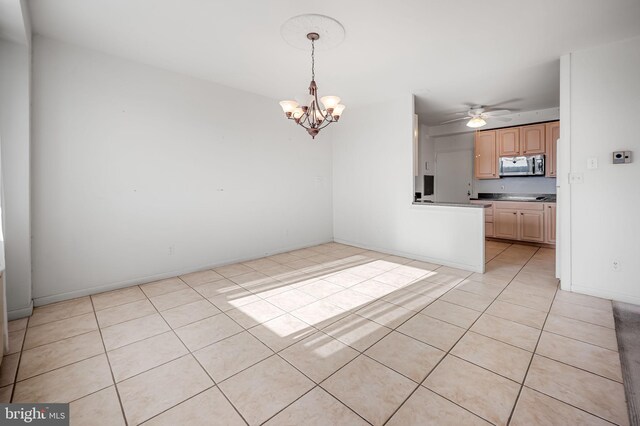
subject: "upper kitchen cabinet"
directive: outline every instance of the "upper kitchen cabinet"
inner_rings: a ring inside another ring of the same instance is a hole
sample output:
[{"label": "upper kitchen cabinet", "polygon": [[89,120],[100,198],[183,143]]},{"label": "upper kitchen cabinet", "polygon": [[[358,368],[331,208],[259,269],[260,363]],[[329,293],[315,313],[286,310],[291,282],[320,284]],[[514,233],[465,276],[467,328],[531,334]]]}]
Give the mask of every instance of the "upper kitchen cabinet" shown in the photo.
[{"label": "upper kitchen cabinet", "polygon": [[520,128],[515,127],[513,128],[509,128],[501,129],[497,130],[497,139],[499,156],[516,156],[520,155]]},{"label": "upper kitchen cabinet", "polygon": [[545,154],[546,152],[545,136],[546,128],[545,124],[537,124],[533,125],[520,127],[520,155],[528,155]]},{"label": "upper kitchen cabinet", "polygon": [[497,156],[497,130],[477,132],[476,131],[474,149],[474,174],[476,179],[494,179],[499,178],[498,174],[497,165],[498,161]]},{"label": "upper kitchen cabinet", "polygon": [[557,173],[557,142],[560,136],[560,121],[555,121],[557,122],[546,123],[545,127],[546,141],[546,177],[556,177]]}]

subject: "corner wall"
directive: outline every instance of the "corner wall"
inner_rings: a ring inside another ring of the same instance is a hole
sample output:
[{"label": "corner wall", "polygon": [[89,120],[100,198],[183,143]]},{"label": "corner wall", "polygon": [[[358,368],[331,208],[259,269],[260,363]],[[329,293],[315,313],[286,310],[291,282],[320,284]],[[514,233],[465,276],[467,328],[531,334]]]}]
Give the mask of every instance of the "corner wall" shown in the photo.
[{"label": "corner wall", "polygon": [[326,130],[313,141],[303,129],[284,119],[277,101],[37,36],[34,40],[33,109],[33,295],[37,305],[156,279],[332,240],[331,137]]},{"label": "corner wall", "polygon": [[[559,177],[562,181],[559,207],[560,223],[568,225],[563,228],[561,256],[563,287],[569,285],[572,291],[633,303],[640,304],[640,222],[637,217],[640,206],[640,132],[635,115],[640,97],[640,38],[627,40],[572,53],[563,57],[561,78],[563,123],[561,127]],[[612,151],[633,150],[633,164],[612,165]],[[583,178],[583,183],[567,184],[570,173]],[[598,169],[587,169],[587,161],[590,157],[598,160]],[[618,271],[613,268],[613,261],[619,262]],[[564,117],[570,118],[565,125]]]},{"label": "corner wall", "polygon": [[0,259],[0,270],[7,268],[4,274],[8,319],[31,315],[32,299],[30,187],[30,88],[31,56],[29,45],[0,39],[0,164],[2,188],[2,208],[3,232],[4,258]]},{"label": "corner wall", "polygon": [[484,217],[481,209],[476,208],[412,205],[414,180],[412,139],[413,97],[408,95],[395,101],[351,109],[335,132],[333,148],[334,210],[334,237],[336,241],[379,250],[479,272],[484,271]]}]

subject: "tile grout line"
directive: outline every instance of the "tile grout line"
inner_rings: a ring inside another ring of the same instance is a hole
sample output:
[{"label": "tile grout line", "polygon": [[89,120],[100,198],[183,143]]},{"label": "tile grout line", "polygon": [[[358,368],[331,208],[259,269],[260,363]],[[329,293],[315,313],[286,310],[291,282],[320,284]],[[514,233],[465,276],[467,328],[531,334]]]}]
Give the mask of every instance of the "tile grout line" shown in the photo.
[{"label": "tile grout line", "polygon": [[[568,402],[561,400],[554,396],[546,393],[542,391],[528,386],[523,382],[522,388],[526,388],[534,391],[544,395],[558,402],[572,407],[580,411],[601,419],[609,423],[614,424],[613,422],[602,417],[597,414],[587,411]],[[565,365],[579,369],[579,368],[541,355],[537,355]],[[581,370],[591,374],[597,375],[596,374],[586,370]],[[598,376],[612,381],[612,380],[602,376]]]},{"label": "tile grout line", "polygon": [[[52,320],[45,323],[34,325],[30,327],[26,328],[29,329],[34,329],[52,324],[58,322],[65,321],[73,318],[77,318],[81,316],[88,315],[94,313],[93,309],[92,307],[92,311],[90,311],[75,315],[71,315],[71,316],[59,319]],[[80,296],[82,297],[71,299],[66,300],[69,301],[85,298],[85,297],[89,298],[92,296]],[[31,320],[32,316],[31,317],[30,315],[29,320]]]},{"label": "tile grout line", "polygon": [[619,381],[616,380],[598,373],[588,370],[585,368],[579,367],[556,359],[549,356],[536,353],[534,354],[538,356],[558,363],[567,366],[589,373],[593,375],[610,381],[619,384],[623,384],[623,382]]},{"label": "tile grout line", "polygon": [[[115,378],[113,375],[113,371],[111,367],[106,348],[104,341],[102,337],[102,329],[99,325],[97,318],[95,307],[93,304],[93,299],[88,295],[90,302],[92,306],[92,311],[81,314],[75,315],[65,318],[58,320],[51,321],[47,323],[39,324],[41,325],[45,325],[72,318],[93,313],[96,321],[97,329],[85,333],[81,333],[77,335],[67,337],[41,345],[30,348],[28,350],[34,349],[50,344],[55,343],[66,340],[71,338],[90,333],[96,331],[100,334],[102,346],[103,346],[105,356],[109,364],[110,371],[112,375],[113,385],[117,392],[122,413],[121,413],[125,419],[126,423],[126,416],[124,416],[124,412],[122,404],[118,390],[116,385]],[[29,329],[29,322],[31,318],[30,316],[27,321],[27,324],[24,329],[25,337],[23,338],[22,347],[19,353],[19,361],[18,366],[16,370],[15,376],[16,378],[18,373],[20,360],[22,358],[22,354],[24,351],[24,346],[26,338],[26,335]],[[25,380],[53,371],[58,370],[58,369],[84,361],[84,360],[100,356],[102,354],[98,354],[75,362],[70,364],[65,365],[31,377],[23,380]],[[111,386],[111,385],[104,388],[88,394],[81,397],[75,400],[83,398],[87,396],[105,389]],[[14,378],[14,383],[12,383],[12,391],[11,400],[15,391],[16,382]],[[150,304],[156,309],[156,311],[165,322],[164,318],[157,309],[153,303]],[[141,300],[146,300],[150,301],[148,295],[142,291],[145,297],[144,299],[138,299]],[[130,302],[112,306],[113,307],[122,306],[130,303],[137,302],[135,301]],[[159,335],[165,333],[160,333],[158,334],[141,340],[146,340],[153,337],[157,337]],[[173,328],[168,324],[169,328],[168,332],[169,331],[175,332]],[[242,325],[238,324],[243,331],[248,331]],[[140,341],[133,342],[129,344],[120,347],[123,347],[139,342]],[[228,318],[237,323],[235,320],[227,315]],[[187,348],[187,349],[191,355],[193,353]],[[182,281],[185,282],[181,278],[177,277]],[[233,337],[228,335],[226,338]],[[138,285],[131,287],[140,287]],[[121,322],[124,323],[131,320]],[[118,324],[113,324],[110,326],[117,325]],[[180,341],[182,340],[177,336]],[[219,313],[225,313],[223,311]],[[20,329],[15,331],[21,331]],[[192,287],[187,284],[190,288]],[[153,315],[152,313],[148,316]],[[255,326],[260,325],[259,323]],[[37,325],[33,327],[38,327]],[[144,371],[149,371],[148,369]],[[207,302],[211,303],[210,301]],[[114,349],[120,349],[116,348]],[[183,305],[178,305],[181,306]],[[107,309],[109,308],[104,308]],[[122,323],[117,323],[120,324]],[[109,327],[104,327],[107,328]]]},{"label": "tile grout line", "polygon": [[[604,418],[597,414],[595,414],[565,401],[561,400],[554,396],[546,393],[539,390],[523,384],[523,389],[526,388],[533,391],[541,394],[546,396],[551,399],[560,403],[571,407],[579,411],[600,419],[612,425],[619,425],[611,420]],[[625,401],[626,403],[626,398]]]},{"label": "tile grout line", "polygon": [[[204,368],[188,346],[184,342],[162,315],[155,305],[151,301],[146,293],[141,289],[147,299],[156,311],[156,313],[151,315],[159,314],[159,316],[170,329],[166,332],[162,333],[131,343],[134,344],[165,333],[170,332],[179,340],[188,353],[179,357],[170,360],[166,362],[143,371],[126,379],[121,381],[124,381],[140,375],[160,366],[165,365],[178,359],[188,356],[195,360],[207,376],[212,380],[213,386],[206,389],[201,392],[175,404],[160,412],[150,418],[145,420],[145,422],[181,404],[213,387],[217,387],[223,395],[240,416],[243,421],[248,424],[244,418],[219,387],[214,379],[209,375],[208,371]],[[239,332],[226,337],[228,338],[241,333]],[[222,311],[212,316],[224,313]],[[164,293],[165,295],[172,292]],[[184,282],[181,278],[177,278]],[[229,318],[233,321],[233,319],[227,316]],[[212,317],[208,317],[204,319],[211,318]],[[223,338],[219,341],[225,340]],[[115,350],[121,347],[113,349]],[[238,324],[238,326],[243,327]],[[129,345],[124,345],[124,347]],[[213,344],[218,342],[214,342]],[[203,349],[201,348],[197,350]],[[114,382],[115,384],[115,377]]]},{"label": "tile grout line", "polygon": [[[445,355],[434,366],[430,371],[422,382],[417,384],[415,388],[408,396],[393,412],[390,416],[384,423],[385,425],[415,392],[421,385],[431,372],[439,365],[441,361],[445,358],[449,351],[446,351]],[[392,331],[383,337],[383,338],[395,331],[406,336],[425,344],[430,345],[426,343],[405,334],[396,330],[411,319],[417,316],[421,312],[414,312],[414,315],[412,315],[403,321],[396,327],[391,329]],[[348,365],[355,361],[359,356],[356,356],[351,360],[331,374],[320,383],[322,383],[326,381]],[[407,377],[398,372],[392,368],[387,366],[363,353],[361,354],[383,366],[405,377]],[[345,402],[342,401],[334,395],[327,389],[323,387],[319,384],[322,388],[324,390],[331,395],[336,399],[345,405],[348,406]],[[442,295],[430,302],[428,306],[437,300],[442,296],[452,290],[456,286],[453,286]],[[471,412],[463,407],[460,407],[467,411]],[[442,285],[444,284],[432,283],[438,285]],[[458,341],[465,335],[463,334]],[[417,383],[410,379],[413,383]],[[471,413],[478,417],[475,413]],[[375,343],[378,343],[381,339]],[[368,349],[374,345],[371,345]],[[377,323],[382,326],[384,325]],[[367,319],[369,318],[361,317]],[[376,321],[370,320],[374,322]],[[436,348],[440,350],[442,349]]]},{"label": "tile grout line", "polygon": [[[260,341],[261,340],[249,332],[250,329],[258,326],[263,324],[268,321],[266,321],[257,324],[252,327],[246,328],[243,326],[239,324],[238,324],[242,329],[242,331],[240,332],[230,336],[225,337],[225,338],[206,346],[204,347],[207,347],[214,344],[226,339],[227,339],[242,332],[243,331],[247,331],[248,332],[255,338]],[[375,342],[362,351],[360,351],[354,348],[359,354],[364,355],[369,358],[374,360],[375,361],[388,368],[389,368],[399,374],[403,374],[398,372],[392,368],[380,363],[380,362],[372,358],[364,353],[366,350],[370,349],[373,345],[377,344],[380,340],[384,339],[388,334],[379,339]],[[363,305],[360,305],[355,308],[350,309],[349,311],[353,311],[349,314],[354,314],[358,311],[356,310],[360,310],[371,304],[376,302],[377,301],[383,300],[383,298],[384,296],[380,297],[375,297],[373,298],[375,299],[370,302]],[[416,311],[408,310],[414,313],[413,314],[399,325],[391,329],[392,331],[390,332],[397,331],[398,326],[399,327],[403,324],[410,319],[414,317],[418,313],[420,313],[420,311]],[[452,290],[457,288],[457,285],[448,289],[444,294],[440,296],[436,299],[434,299],[431,303],[436,300],[442,299],[440,298]],[[254,293],[249,290],[252,294],[256,294],[261,300],[265,300],[266,301],[272,305],[275,306],[274,304],[265,299],[268,299],[263,297],[262,296],[261,298],[260,293]],[[470,327],[468,327],[461,338],[464,337],[473,325],[476,322],[474,321]],[[273,319],[277,318],[285,314],[290,314],[290,312],[286,310],[283,309],[284,314],[278,316],[274,318],[271,319]],[[282,357],[277,353],[280,352],[287,348],[283,348],[279,350],[281,351],[276,352],[269,348],[271,350],[277,355],[279,355],[282,360]],[[166,321],[162,315],[153,304],[152,304],[161,317],[166,323]],[[325,329],[331,325],[343,318],[341,318],[329,324],[324,327]],[[422,343],[430,346],[432,346],[428,344],[412,337],[411,336],[407,336]],[[348,287],[346,287],[340,286],[344,288],[339,292],[345,291],[343,290],[351,289],[352,286]],[[509,285],[513,281],[513,277],[512,280],[503,288],[503,292]],[[309,392],[317,387],[320,387],[322,390],[323,388],[318,384],[315,385]],[[502,292],[502,290],[494,299],[493,301],[497,300],[497,299]],[[405,287],[399,287],[393,292],[401,290]],[[174,332],[174,336],[175,335],[175,331],[169,324],[169,329]],[[402,307],[401,305],[397,305],[392,302],[388,302],[387,300],[387,303],[393,304],[393,305]],[[26,329],[25,327],[25,341],[26,339],[26,334],[28,330],[28,325]],[[101,328],[99,327],[98,326],[98,330],[101,336],[102,336]],[[236,323],[238,322],[235,320],[227,315],[228,319],[229,318]],[[538,338],[538,343],[539,341],[543,330],[541,328],[540,333],[541,333],[539,337]],[[12,391],[12,398],[13,396],[13,392],[15,392],[15,380],[14,382],[14,388]],[[92,305],[94,309],[93,308],[94,317],[96,314],[95,307]],[[548,318],[548,317],[550,313],[548,311],[545,319],[545,324],[546,322],[546,318]],[[290,285],[285,282],[281,281],[278,281],[285,285]],[[516,399],[516,403],[515,403],[513,408],[512,413],[515,408],[518,399]],[[372,279],[374,278],[368,278],[361,282],[364,282]],[[60,340],[65,340],[74,337],[78,336],[76,335],[77,336],[73,336]],[[175,307],[171,308],[172,309],[185,305],[184,303],[183,305],[179,305]],[[327,335],[327,333],[325,332],[321,329],[322,330],[317,330],[323,332],[323,334]],[[430,372],[432,372],[437,366],[437,365],[433,367]],[[187,349],[191,355],[193,355],[193,351],[192,353],[187,347]],[[486,336],[484,336],[498,341],[500,341],[499,340],[491,338],[492,337]],[[20,352],[21,352],[20,359],[22,355],[22,353],[24,350],[23,348]],[[391,272],[389,271],[384,271],[380,273],[382,274],[387,272]],[[34,349],[44,345],[42,345],[29,349]],[[298,342],[295,342],[290,345],[289,346],[289,347],[297,343]],[[325,296],[323,299],[326,299],[326,298],[331,296],[330,294],[329,296]],[[484,315],[484,311],[482,311],[480,316]],[[316,328],[312,325],[310,325],[310,327],[315,329]],[[328,335],[330,337],[334,339],[335,339],[332,335]],[[562,336],[570,339],[572,338],[567,336],[566,336]],[[443,358],[444,359],[449,352],[447,352]],[[298,400],[299,399],[303,396],[307,394],[305,392]],[[190,288],[194,288],[188,284],[186,285],[190,287]],[[372,321],[371,320],[365,317],[362,318],[364,318],[370,321]],[[149,337],[149,338],[159,336],[157,335]],[[583,342],[583,343],[587,344],[591,344],[588,342]],[[245,290],[247,290],[246,288],[240,285],[238,286],[245,288]],[[145,298],[146,296],[147,300],[149,299],[148,296],[147,297],[145,293]],[[208,299],[204,298],[206,301],[207,299],[209,303],[211,303]],[[406,401],[407,400],[400,405],[403,406]],[[418,389],[421,385],[422,384],[418,384]],[[460,306],[466,307],[467,306],[461,305],[457,305]],[[225,313],[227,312],[223,311],[219,313]],[[386,327],[385,325],[380,324],[381,326]],[[135,342],[132,342],[131,344],[139,342],[139,341]],[[254,270],[257,271],[258,273],[262,273],[260,271]],[[210,316],[203,319],[209,318],[212,317]],[[354,358],[355,359],[359,357],[359,355]],[[203,392],[205,391],[203,391],[199,393],[195,395],[197,395]],[[248,367],[247,368],[247,369],[252,367],[254,364],[252,366]],[[534,254],[538,252],[539,248]],[[528,259],[531,260],[533,256]],[[218,314],[215,314],[211,316],[215,316]],[[599,326],[596,324],[591,324],[597,326]],[[572,340],[576,340],[580,341],[578,339],[574,339]],[[23,347],[24,349],[24,340],[23,342]],[[575,368],[580,368],[578,367],[572,366]],[[556,287],[556,294],[557,292],[558,291]],[[88,332],[86,333],[81,333],[84,334],[90,333]],[[106,346],[105,349],[105,355],[106,353]],[[526,265],[529,261],[526,261],[528,262],[524,264]],[[178,338],[181,342],[181,340],[178,336]],[[141,340],[146,340],[147,338],[143,339]],[[507,344],[509,343],[503,342],[501,343],[505,343]],[[283,409],[283,410],[288,407],[288,406],[284,408]],[[503,252],[507,250],[505,249],[504,249]],[[180,278],[183,282],[185,281]],[[115,305],[118,306],[123,306],[121,305]],[[592,323],[589,323],[585,322],[585,323],[590,324]],[[103,348],[104,346],[104,340],[103,343]],[[197,350],[204,349],[202,348],[201,348]],[[531,360],[529,365],[530,367],[531,362]],[[217,382],[213,381],[214,384]],[[191,397],[187,399],[190,399],[194,396]],[[266,344],[265,345],[265,346],[269,347]],[[344,365],[347,366],[345,365],[350,364],[348,363]],[[339,369],[339,370],[344,367],[344,366]],[[17,374],[17,369],[16,371],[16,376]],[[113,371],[112,373],[112,378],[113,376]],[[115,378],[114,380],[114,385],[115,383]],[[343,404],[345,404],[341,402],[343,401],[339,401]],[[575,305],[578,306],[582,306],[580,305]],[[52,343],[56,343],[54,342],[49,342]],[[597,345],[592,345],[595,346],[599,346]],[[335,273],[339,273],[341,272],[337,272]],[[356,291],[358,290],[354,290],[352,291]],[[318,299],[318,300],[322,300],[322,299]],[[452,303],[454,302],[450,302],[448,303]],[[425,308],[423,306],[423,308],[421,310]],[[83,315],[85,314],[81,314],[79,315]],[[96,316],[96,320],[97,322],[97,318]],[[62,320],[66,319],[68,318],[65,318]],[[114,324],[112,325],[116,325],[118,324]],[[189,324],[185,324],[185,326],[187,325]],[[264,342],[260,342],[262,343],[264,344]],[[350,347],[352,346],[346,345]],[[150,370],[146,370],[144,371],[148,371]],[[334,371],[334,373],[332,375],[336,373]],[[117,386],[115,386],[116,388],[117,390]],[[122,406],[121,404],[121,408],[122,410]],[[351,408],[347,406],[349,409]],[[277,307],[280,309],[282,308]],[[192,322],[193,323],[188,323],[190,324],[194,323]],[[91,332],[94,331],[93,329]],[[260,360],[258,363],[261,362]],[[407,376],[402,375],[405,377]],[[374,261],[378,259],[373,260]],[[522,270],[522,269],[523,268],[519,269]],[[381,274],[376,275],[377,276]],[[198,322],[197,321],[193,321],[196,322]],[[339,340],[340,339],[336,339],[337,340]],[[294,366],[293,366],[294,368],[296,367]],[[305,374],[303,373],[302,373],[303,375]],[[305,377],[307,377],[306,374]],[[421,381],[424,382],[424,381],[425,380]],[[520,395],[520,394],[521,393],[517,394]],[[289,404],[290,405],[294,403]],[[398,266],[399,267],[402,265]],[[398,267],[394,268],[395,269]],[[236,284],[238,285],[237,282]],[[555,296],[554,299],[555,301]],[[145,299],[140,299],[143,300]],[[314,303],[316,302],[311,302]],[[348,313],[347,316],[349,315]],[[567,317],[570,318],[572,317]],[[574,319],[576,318],[571,318]],[[544,323],[543,326],[544,328]],[[455,348],[455,343],[454,346]],[[536,347],[537,349],[537,344]],[[606,349],[608,348],[603,348]],[[535,351],[534,354],[535,356]],[[274,355],[269,355],[272,356]],[[202,367],[201,364],[200,366]],[[528,374],[528,369],[527,372]],[[584,370],[587,371],[589,370]],[[525,377],[526,379],[526,374]],[[603,377],[605,376],[600,376]],[[523,381],[524,383],[524,378]],[[523,387],[522,385],[521,388]],[[251,268],[250,266],[249,268]],[[213,282],[215,282],[214,280]],[[287,289],[286,291],[288,291]],[[279,292],[278,294],[280,294]],[[368,294],[367,296],[369,296]],[[569,301],[568,303],[570,303]],[[306,304],[305,306],[307,306]],[[336,304],[335,306],[337,306]],[[237,309],[236,307],[235,309]],[[341,307],[340,309],[342,309]],[[72,318],[71,316],[70,318]],[[478,318],[480,318],[479,316]],[[201,320],[197,320],[199,321]],[[581,321],[580,319],[579,321]],[[373,322],[375,322],[374,320]],[[582,322],[584,322],[583,320]],[[378,322],[377,324],[379,324]],[[160,334],[162,334],[161,332]],[[126,344],[125,346],[127,346]],[[452,356],[454,356],[453,354]],[[542,356],[541,354],[540,356]],[[78,360],[77,362],[79,362]],[[558,362],[560,362],[559,360]],[[569,365],[568,363],[567,365]],[[242,371],[244,371],[243,369]],[[490,369],[489,371],[491,371]],[[496,372],[495,374],[497,374]],[[594,372],[593,374],[595,374]],[[230,377],[232,377],[231,375]],[[610,378],[609,380],[611,380]],[[519,398],[519,396],[517,397]],[[296,400],[297,402],[297,398]],[[568,405],[570,405],[569,403]],[[171,408],[173,408],[172,406]],[[462,408],[464,408],[463,406]],[[524,268],[524,265],[523,266]],[[295,290],[295,287],[294,288]],[[485,310],[486,312],[486,309]],[[477,322],[477,319],[476,320]],[[458,341],[459,343],[459,340]],[[184,345],[184,342],[183,343]],[[457,345],[457,342],[456,343]],[[195,356],[194,357],[195,359]],[[108,357],[107,358],[108,360]],[[197,362],[197,359],[196,360]],[[426,381],[426,378],[425,379]],[[313,383],[313,380],[312,381]],[[520,390],[521,392],[521,389]],[[415,390],[414,391],[415,393]],[[226,398],[226,395],[225,396]],[[233,404],[232,405],[233,407]],[[234,407],[235,409],[235,406]],[[395,415],[395,412],[394,413]]]},{"label": "tile grout line", "polygon": [[[288,360],[278,353],[274,354],[299,372],[315,385],[308,391],[284,407],[273,416],[266,420],[265,422],[269,420],[290,406],[317,387],[326,392],[339,402],[365,421],[370,424],[372,424],[365,419],[351,407],[342,401],[326,389],[319,384],[325,381],[334,374],[338,371],[345,367],[356,359],[360,355],[357,355],[346,363],[333,373],[328,376],[319,382],[317,382],[307,375],[297,367],[290,362]],[[323,332],[327,336],[331,338],[332,337]]]},{"label": "tile grout line", "polygon": [[575,341],[585,344],[586,344],[605,350],[617,353],[619,353],[619,351],[617,350],[613,350],[609,348],[590,342],[585,341],[571,336],[567,336],[563,334],[554,331],[544,330],[542,330],[548,333]]},{"label": "tile grout line", "polygon": [[11,403],[15,395],[16,387],[18,383],[17,378],[21,363],[28,330],[28,326],[31,319],[31,316],[27,318],[27,323],[24,330],[24,335],[21,347],[18,358],[18,363],[16,367],[16,371],[15,371],[12,385],[12,389],[9,401]]},{"label": "tile grout line", "polygon": [[[516,274],[503,289],[494,299],[492,303],[487,307],[465,331],[431,370],[429,373],[418,386],[396,409],[385,423],[386,424],[400,409],[407,402],[420,386],[422,386],[459,407],[486,421],[492,423],[491,421],[479,415],[438,393],[431,389],[427,388],[424,384],[429,377],[437,368],[442,362],[451,352],[464,337],[478,320],[503,292],[513,280],[517,274]],[[532,253],[527,262],[523,265],[521,267],[518,272],[519,273],[538,250],[537,250]],[[479,367],[487,371],[496,374],[496,373],[483,367]],[[443,294],[441,297],[448,293],[451,289]],[[517,397],[514,402],[514,406],[517,401]]]},{"label": "tile grout line", "polygon": [[[279,352],[274,351],[263,342],[258,339],[261,343],[268,347],[274,353],[268,357],[255,363],[248,367],[242,370],[237,372],[230,376],[224,379],[222,382],[226,381],[240,373],[247,370],[273,356],[276,356],[289,365],[301,374],[311,382],[315,385],[309,390],[301,395],[290,403],[286,405],[280,410],[278,411],[270,417],[265,420],[262,424],[263,424],[279,414],[281,412],[285,410],[307,394],[311,392],[313,389],[318,388],[326,392],[343,405],[348,409],[364,420],[365,422],[370,423],[356,412],[353,409],[322,387],[321,388],[320,384],[312,379],[290,362],[279,353],[299,342],[295,342],[285,348],[282,348]],[[307,322],[297,317],[290,312],[285,312],[285,314],[289,314],[308,325],[310,327],[316,330],[316,331],[309,335],[304,338],[317,334],[319,332],[328,337],[332,339],[337,340],[333,337],[329,335],[321,329],[316,328],[315,325],[308,324]],[[337,370],[336,372],[343,368],[352,361],[358,357],[361,353],[356,350],[359,354],[351,360]],[[345,317],[342,317],[322,328],[326,328]],[[309,305],[321,300],[325,299],[326,297],[330,297],[332,295],[329,295],[324,298],[319,299],[315,301],[310,303]],[[252,327],[251,328],[264,324],[264,322]],[[225,394],[219,386],[218,387],[223,394]],[[246,331],[253,336],[248,330],[248,329],[243,330]],[[335,373],[335,372],[326,378],[321,381],[323,381]],[[271,319],[275,319],[284,315],[284,314],[277,317]],[[339,292],[343,291],[347,288],[342,288],[344,289],[339,291]],[[343,309],[335,305],[333,305],[341,309]],[[261,299],[266,301],[263,297]],[[345,346],[351,347],[345,344]],[[232,402],[229,400],[230,404]],[[286,283],[282,283],[286,285]],[[303,307],[297,308],[299,309]],[[271,321],[269,320],[265,322]],[[343,344],[345,343],[339,342]],[[256,336],[253,337],[257,338]]]},{"label": "tile grout line", "polygon": [[21,349],[21,352],[27,352],[32,351],[32,350],[41,348],[48,345],[54,344],[58,342],[62,342],[67,340],[81,336],[97,331],[99,329],[94,329],[96,330],[91,330],[77,334],[69,336],[56,340],[46,343],[45,343],[25,349],[23,344],[23,349]]},{"label": "tile grout line", "polygon": [[[513,405],[507,421],[508,426],[511,422],[522,393],[522,389],[524,388],[526,380],[528,376],[531,365],[535,356],[537,352],[538,346],[542,337],[543,330],[547,320],[550,314],[551,306],[548,313],[545,315],[545,319],[542,325],[542,327],[534,348],[532,357],[529,361],[528,365],[519,390]],[[558,291],[557,287],[554,293],[554,301]],[[540,250],[538,249],[536,253]]]},{"label": "tile grout line", "polygon": [[130,424],[129,423],[125,413],[120,392],[117,385],[109,357],[107,351],[102,334],[102,330],[100,329],[95,308],[93,304],[93,300],[90,296],[89,299],[93,309],[94,316],[100,337],[104,352],[104,355],[107,361],[109,367],[109,371],[111,375],[113,383],[113,386],[116,392],[121,411],[122,416],[126,425]]},{"label": "tile grout line", "polygon": [[[154,308],[170,330],[187,350],[188,354],[199,366],[207,376],[212,380],[213,386],[204,390],[201,392],[175,404],[169,407],[165,410],[151,417],[152,418],[157,416],[176,407],[181,404],[191,399],[201,393],[213,387],[216,387],[231,406],[237,413],[240,417],[247,425],[249,424],[245,418],[230,400],[207,370],[200,362],[191,350],[180,337],[162,315],[161,313],[153,303],[151,303]],[[244,329],[240,332],[239,332],[220,340],[221,341],[239,334],[243,331],[247,331],[239,324],[237,324],[240,328]],[[164,364],[174,361],[183,357],[178,357]],[[233,318],[226,315],[229,319],[233,321]],[[151,371],[154,367],[144,372]],[[225,314],[221,310],[220,314]],[[204,348],[200,348],[195,351],[199,350]],[[145,422],[149,420],[151,419],[146,419]],[[218,343],[215,342],[211,344]],[[213,316],[217,316],[217,314]]]}]

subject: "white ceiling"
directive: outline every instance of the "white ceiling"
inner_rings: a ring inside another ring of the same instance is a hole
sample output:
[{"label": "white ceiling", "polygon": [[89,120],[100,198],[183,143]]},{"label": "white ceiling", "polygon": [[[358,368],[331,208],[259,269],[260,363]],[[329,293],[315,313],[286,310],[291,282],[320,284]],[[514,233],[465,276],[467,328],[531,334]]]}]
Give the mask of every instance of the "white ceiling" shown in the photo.
[{"label": "white ceiling", "polygon": [[0,38],[24,45],[28,44],[29,39],[25,29],[25,20],[23,14],[23,3],[19,0],[0,0]]},{"label": "white ceiling", "polygon": [[540,0],[534,1],[492,0],[405,0],[401,1],[337,0],[120,0],[29,0],[34,32],[61,40],[278,99],[290,98],[305,92],[310,78],[310,53],[290,47],[280,36],[280,25],[291,17],[302,13],[318,13],[333,17],[345,25],[346,41],[337,48],[316,54],[316,77],[321,95],[336,93],[348,107],[387,100],[411,92],[418,94],[417,107],[423,123],[436,124],[452,117],[446,113],[464,109],[464,103],[488,104],[517,99],[503,106],[527,110],[558,106],[558,57],[568,52],[640,35],[640,0]]}]

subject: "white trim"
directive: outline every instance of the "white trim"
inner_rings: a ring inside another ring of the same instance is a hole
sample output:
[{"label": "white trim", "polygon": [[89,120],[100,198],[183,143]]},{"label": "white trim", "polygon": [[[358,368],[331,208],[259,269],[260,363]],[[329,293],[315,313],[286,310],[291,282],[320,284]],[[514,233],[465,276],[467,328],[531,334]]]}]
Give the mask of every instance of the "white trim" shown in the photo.
[{"label": "white trim", "polygon": [[640,297],[635,296],[624,293],[620,293],[613,291],[604,290],[596,288],[578,285],[573,282],[571,290],[573,292],[584,294],[601,298],[633,304],[640,305]]},{"label": "white trim", "polygon": [[31,301],[27,307],[14,310],[8,312],[8,320],[10,321],[31,316],[33,311],[34,303],[35,302]]},{"label": "white trim", "polygon": [[560,63],[560,141],[557,154],[557,185],[559,185],[557,203],[557,239],[556,262],[556,274],[559,275],[561,290],[572,291],[571,226],[571,186],[569,180],[569,176],[571,172],[571,54],[561,56]]},{"label": "white trim", "polygon": [[[404,257],[417,260],[465,270],[472,272],[484,273],[484,262],[480,268],[476,266],[458,263],[436,258],[427,257],[418,254],[378,247],[360,244],[346,240],[336,239],[335,242],[361,248],[368,250],[377,251],[382,253]],[[482,253],[484,259],[484,245],[483,243]],[[482,224],[484,226],[484,220]]]},{"label": "white trim", "polygon": [[267,256],[263,255],[256,257],[238,258],[212,264],[204,265],[197,268],[190,268],[171,271],[163,273],[107,284],[94,287],[81,289],[63,293],[34,298],[31,306],[40,306],[62,301],[128,287],[179,276],[194,272],[215,268],[226,265],[254,260],[278,254],[300,249],[333,242],[333,240],[323,240],[317,242],[309,243],[299,247],[299,245],[281,249],[268,254]]}]

